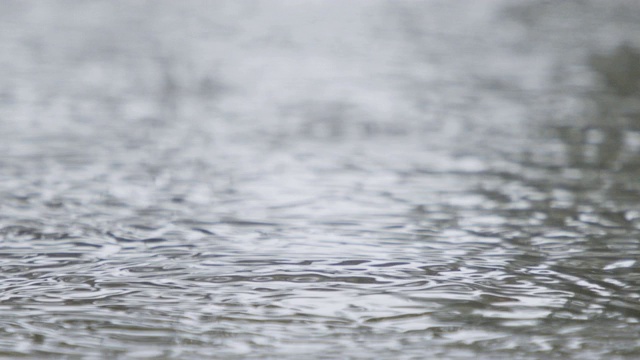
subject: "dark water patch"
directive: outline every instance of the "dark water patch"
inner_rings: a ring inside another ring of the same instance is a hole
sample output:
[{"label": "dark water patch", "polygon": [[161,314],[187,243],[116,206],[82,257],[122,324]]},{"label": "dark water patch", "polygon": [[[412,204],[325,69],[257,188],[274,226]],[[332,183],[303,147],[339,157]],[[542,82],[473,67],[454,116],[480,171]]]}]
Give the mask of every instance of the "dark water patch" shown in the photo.
[{"label": "dark water patch", "polygon": [[117,236],[110,232],[107,232],[107,236],[108,235],[114,239],[119,242],[130,243],[134,243],[138,242],[147,244],[148,243],[157,243],[166,241],[166,239],[160,238],[155,238],[137,239],[133,239]]},{"label": "dark water patch", "polygon": [[249,220],[231,219],[224,219],[219,223],[224,224],[226,224],[236,226],[262,227],[267,226],[271,227],[272,226],[278,226],[278,224],[276,223],[262,222]]},{"label": "dark water patch", "polygon": [[347,260],[334,264],[331,265],[340,266],[347,266],[358,265],[369,262],[369,260]]}]

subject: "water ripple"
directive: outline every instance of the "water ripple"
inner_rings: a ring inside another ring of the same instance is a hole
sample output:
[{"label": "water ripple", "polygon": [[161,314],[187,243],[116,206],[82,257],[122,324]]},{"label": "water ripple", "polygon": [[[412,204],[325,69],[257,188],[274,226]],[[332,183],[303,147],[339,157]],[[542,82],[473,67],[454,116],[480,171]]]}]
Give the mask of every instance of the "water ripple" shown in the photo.
[{"label": "water ripple", "polygon": [[[221,1],[215,6],[187,0],[135,4],[43,2],[29,5],[1,3],[0,19],[9,31],[0,31],[0,41],[7,50],[0,60],[0,357],[7,358],[352,358],[539,359],[543,358],[630,359],[639,358],[640,302],[639,119],[637,77],[638,6],[628,2],[446,2],[310,2],[303,7],[276,0],[269,3]],[[616,48],[611,41],[620,36],[630,39]]]}]

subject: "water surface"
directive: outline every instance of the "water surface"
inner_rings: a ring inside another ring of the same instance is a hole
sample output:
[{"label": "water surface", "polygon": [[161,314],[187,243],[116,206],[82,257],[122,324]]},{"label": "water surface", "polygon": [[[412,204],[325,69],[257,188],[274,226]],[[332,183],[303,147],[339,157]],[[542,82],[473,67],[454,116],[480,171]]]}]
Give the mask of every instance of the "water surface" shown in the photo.
[{"label": "water surface", "polygon": [[640,206],[640,43],[640,8],[632,1],[580,2],[364,1],[349,2],[291,1],[17,2],[3,2],[0,65],[0,356],[8,358],[386,358],[633,359],[640,355]]}]

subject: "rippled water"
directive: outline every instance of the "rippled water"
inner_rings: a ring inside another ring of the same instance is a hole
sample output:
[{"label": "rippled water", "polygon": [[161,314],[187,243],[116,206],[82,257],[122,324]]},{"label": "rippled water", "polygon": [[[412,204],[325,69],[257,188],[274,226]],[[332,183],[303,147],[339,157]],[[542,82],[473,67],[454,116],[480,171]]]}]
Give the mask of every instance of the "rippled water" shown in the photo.
[{"label": "rippled water", "polygon": [[630,359],[640,357],[640,95],[640,7],[633,1],[520,1],[337,1],[273,1],[33,2],[7,1],[0,4],[0,251],[0,357],[121,358],[523,358]]}]

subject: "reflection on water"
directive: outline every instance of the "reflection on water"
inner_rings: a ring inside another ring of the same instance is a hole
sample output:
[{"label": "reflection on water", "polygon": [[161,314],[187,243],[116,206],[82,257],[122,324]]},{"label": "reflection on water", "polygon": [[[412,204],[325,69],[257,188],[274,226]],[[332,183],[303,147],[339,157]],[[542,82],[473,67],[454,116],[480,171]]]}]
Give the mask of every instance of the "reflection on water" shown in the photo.
[{"label": "reflection on water", "polygon": [[[234,2],[158,1],[151,3],[4,2],[2,8],[1,54],[0,99],[0,355],[5,357],[176,358],[557,358],[638,358],[640,351],[640,264],[640,163],[639,90],[638,6],[631,2],[472,2],[392,2],[379,0],[348,3],[269,1]],[[583,28],[597,26],[603,34],[587,37]]]},{"label": "reflection on water", "polygon": [[590,63],[593,69],[598,73],[607,89],[611,91],[615,96],[623,98],[626,97],[636,97],[640,95],[640,58],[640,54],[637,49],[628,44],[621,44],[613,53],[606,55],[596,55],[592,56]]}]

